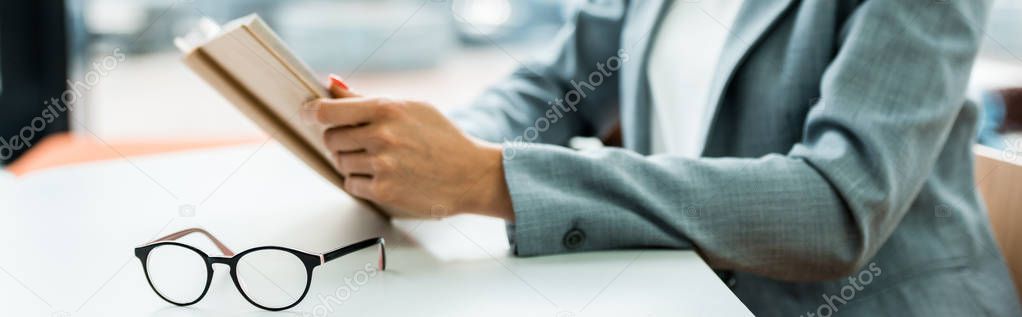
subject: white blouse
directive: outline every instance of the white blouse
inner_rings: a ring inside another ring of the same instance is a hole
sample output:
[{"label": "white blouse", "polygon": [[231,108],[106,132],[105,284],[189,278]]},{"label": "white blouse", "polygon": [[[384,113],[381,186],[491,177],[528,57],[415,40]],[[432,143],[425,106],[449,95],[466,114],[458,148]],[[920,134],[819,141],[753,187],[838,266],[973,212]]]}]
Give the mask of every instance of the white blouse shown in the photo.
[{"label": "white blouse", "polygon": [[653,104],[651,110],[651,149],[653,154],[668,154],[694,158],[700,156],[705,140],[706,125],[711,124],[703,121],[709,106],[710,91],[719,58],[743,0],[706,0],[693,2],[676,0],[667,13],[655,39],[647,69]]}]

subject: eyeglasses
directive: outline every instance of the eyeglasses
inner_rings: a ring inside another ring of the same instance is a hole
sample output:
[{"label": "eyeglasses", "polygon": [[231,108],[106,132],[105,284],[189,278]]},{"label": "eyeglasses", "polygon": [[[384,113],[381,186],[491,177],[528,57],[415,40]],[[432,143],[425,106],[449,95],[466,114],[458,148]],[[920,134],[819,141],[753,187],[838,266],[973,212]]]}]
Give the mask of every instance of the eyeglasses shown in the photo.
[{"label": "eyeglasses", "polygon": [[[244,298],[254,305],[265,310],[276,311],[287,309],[296,305],[307,295],[311,281],[313,269],[325,263],[357,251],[379,245],[379,270],[386,270],[385,242],[382,237],[368,239],[322,254],[315,254],[278,246],[265,246],[252,248],[236,254],[210,233],[200,228],[191,228],[168,235],[136,248],[135,255],[141,262],[148,282],[157,295],[168,302],[181,306],[191,305],[202,299],[208,291],[213,275],[212,264],[228,264],[233,282]],[[174,241],[192,233],[199,233],[207,237],[223,253],[224,257],[211,257],[197,248]]]}]

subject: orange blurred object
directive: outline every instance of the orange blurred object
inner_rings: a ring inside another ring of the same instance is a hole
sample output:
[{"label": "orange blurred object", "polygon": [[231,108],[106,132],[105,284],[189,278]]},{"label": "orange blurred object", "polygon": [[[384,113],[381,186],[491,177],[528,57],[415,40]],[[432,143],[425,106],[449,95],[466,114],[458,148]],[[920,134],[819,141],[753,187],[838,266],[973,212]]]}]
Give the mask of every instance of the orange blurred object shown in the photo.
[{"label": "orange blurred object", "polygon": [[69,133],[63,133],[50,136],[34,146],[20,158],[8,167],[9,171],[16,175],[22,175],[36,171],[57,167],[89,162],[121,159],[125,157],[141,156],[198,149],[255,143],[266,141],[266,137],[227,138],[202,140],[173,139],[161,140],[121,140],[110,142],[98,139],[94,137]]}]

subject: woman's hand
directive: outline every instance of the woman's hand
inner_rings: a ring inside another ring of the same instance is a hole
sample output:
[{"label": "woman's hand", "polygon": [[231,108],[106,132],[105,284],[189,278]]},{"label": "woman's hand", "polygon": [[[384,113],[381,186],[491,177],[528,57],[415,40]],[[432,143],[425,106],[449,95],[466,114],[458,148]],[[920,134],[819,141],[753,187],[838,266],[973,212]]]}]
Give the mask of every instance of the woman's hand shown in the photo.
[{"label": "woman's hand", "polygon": [[423,102],[359,96],[335,84],[330,88],[336,99],[320,99],[310,102],[303,113],[306,121],[324,127],[323,141],[334,154],[333,160],[337,170],[345,176],[344,190],[352,195],[369,200],[384,206],[396,208],[412,214],[406,215],[391,215],[402,217],[441,217],[468,212],[500,217],[511,221],[513,217],[508,189],[504,179],[500,146],[474,139],[464,134],[432,105]]}]

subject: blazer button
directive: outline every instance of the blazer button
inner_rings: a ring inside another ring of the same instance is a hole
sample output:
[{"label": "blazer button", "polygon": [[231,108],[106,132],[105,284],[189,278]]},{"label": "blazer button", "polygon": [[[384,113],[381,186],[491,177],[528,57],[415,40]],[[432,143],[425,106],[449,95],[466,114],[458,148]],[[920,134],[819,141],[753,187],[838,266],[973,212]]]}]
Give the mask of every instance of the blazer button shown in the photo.
[{"label": "blazer button", "polygon": [[563,239],[563,243],[566,248],[571,249],[577,249],[582,245],[585,240],[585,235],[583,231],[579,229],[572,229],[566,233]]}]

